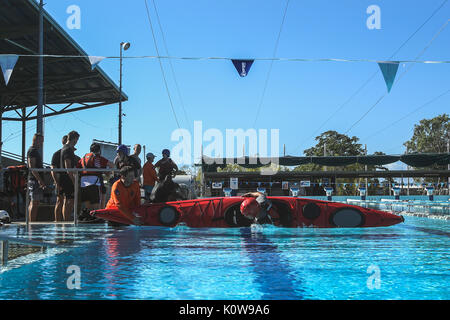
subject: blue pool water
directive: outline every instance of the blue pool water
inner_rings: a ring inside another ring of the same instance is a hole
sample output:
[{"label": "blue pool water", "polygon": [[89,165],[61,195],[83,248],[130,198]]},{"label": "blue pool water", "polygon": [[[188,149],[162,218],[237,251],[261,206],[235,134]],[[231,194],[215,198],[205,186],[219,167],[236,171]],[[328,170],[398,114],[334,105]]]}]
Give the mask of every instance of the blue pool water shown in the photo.
[{"label": "blue pool water", "polygon": [[[25,227],[11,226],[0,230],[1,234],[22,238],[53,242],[61,240],[74,240],[62,249],[50,249],[44,254],[36,254],[10,261],[6,268],[0,268],[0,299],[369,299],[450,299],[450,263],[449,259],[450,227],[449,222],[405,216],[405,223],[385,228],[347,229],[284,229],[268,226],[256,231],[249,228],[235,229],[194,229],[182,226],[177,228],[147,227],[131,227],[115,228],[105,225],[32,225],[28,231]],[[69,289],[73,273],[67,273],[69,266],[79,266],[80,289]]]}]

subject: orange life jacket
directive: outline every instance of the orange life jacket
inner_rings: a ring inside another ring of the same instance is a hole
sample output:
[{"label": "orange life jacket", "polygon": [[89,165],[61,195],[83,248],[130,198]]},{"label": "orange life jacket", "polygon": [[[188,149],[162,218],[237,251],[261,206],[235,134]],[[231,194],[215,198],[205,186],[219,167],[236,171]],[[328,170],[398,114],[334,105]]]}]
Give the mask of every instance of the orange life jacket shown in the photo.
[{"label": "orange life jacket", "polygon": [[[85,168],[96,168],[94,163],[95,155],[94,153],[88,153],[84,155],[84,156],[81,160],[82,167]],[[83,171],[82,174],[83,175],[98,175],[101,173]]]}]

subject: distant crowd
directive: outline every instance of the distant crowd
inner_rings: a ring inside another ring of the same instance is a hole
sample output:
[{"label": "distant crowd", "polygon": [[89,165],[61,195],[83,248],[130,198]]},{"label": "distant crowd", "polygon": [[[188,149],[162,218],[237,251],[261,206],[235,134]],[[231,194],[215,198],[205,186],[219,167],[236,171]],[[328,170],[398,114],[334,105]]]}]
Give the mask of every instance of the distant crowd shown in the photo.
[{"label": "distant crowd", "polygon": [[[141,203],[141,187],[144,191],[146,201],[151,201],[155,186],[159,183],[168,181],[179,169],[170,157],[170,152],[167,148],[162,151],[162,159],[153,164],[155,157],[154,153],[146,153],[146,163],[142,166],[139,156],[141,152],[141,144],[134,145],[133,154],[129,154],[128,146],[120,145],[116,149],[117,155],[112,162],[101,155],[101,145],[95,142],[91,144],[89,152],[80,157],[75,154],[77,144],[80,137],[79,132],[72,131],[62,137],[62,147],[53,154],[51,164],[51,169],[116,169],[120,170],[118,174],[114,174],[109,180],[111,184],[111,197],[106,205],[107,191],[103,176],[111,174],[106,170],[99,172],[82,171],[79,175],[79,196],[82,209],[79,214],[78,219],[88,221],[94,218],[88,214],[93,210],[113,206],[118,208],[133,221],[134,217],[129,209]],[[54,211],[55,222],[70,221],[74,206],[75,181],[76,170],[70,170],[63,172],[51,172],[56,194],[56,203]],[[44,175],[40,172],[30,170],[28,182],[28,189],[30,202],[28,209],[28,218],[30,222],[37,221],[38,208],[44,196],[44,190],[49,187],[45,182]],[[44,136],[37,132],[33,137],[32,144],[27,153],[27,164],[29,169],[43,169],[43,160],[39,151],[44,143]],[[129,203],[133,199],[133,204]]]}]

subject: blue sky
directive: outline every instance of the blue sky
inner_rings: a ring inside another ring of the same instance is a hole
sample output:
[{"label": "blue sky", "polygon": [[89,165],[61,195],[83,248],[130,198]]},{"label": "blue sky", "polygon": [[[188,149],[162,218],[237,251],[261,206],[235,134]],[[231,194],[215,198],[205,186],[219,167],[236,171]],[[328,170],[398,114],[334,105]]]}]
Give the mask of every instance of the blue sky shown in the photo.
[{"label": "blue sky", "polygon": [[[381,72],[356,96],[320,129],[321,125],[378,69],[377,63],[355,62],[274,62],[258,120],[253,127],[270,63],[256,60],[246,78],[240,78],[230,61],[218,60],[186,61],[172,60],[173,65],[189,121],[185,117],[167,61],[163,61],[170,92],[181,127],[191,129],[195,120],[202,120],[204,129],[217,128],[225,134],[225,129],[280,129],[280,154],[285,143],[287,155],[302,155],[304,150],[316,144],[313,138],[328,129],[344,133],[387,91]],[[400,46],[445,0],[410,1],[352,0],[339,1],[323,0],[310,1],[290,0],[276,56],[290,58],[388,59]],[[272,57],[286,4],[285,0],[243,0],[239,1],[205,0],[155,0],[171,56],[197,57],[263,58]],[[450,93],[377,135],[372,135],[450,88],[450,64],[415,64],[394,86],[391,92],[360,122],[347,135],[359,137],[362,144],[367,144],[368,152],[382,151],[389,154],[404,153],[403,143],[411,137],[414,125],[423,119],[450,112]],[[127,41],[132,44],[126,55],[135,56],[156,54],[143,0],[117,1],[47,0],[45,8],[68,33],[89,55],[118,56],[120,41]],[[169,138],[177,127],[168,99],[158,61],[154,59],[129,59],[124,61],[124,89],[130,100],[124,104],[123,140],[127,144],[140,143],[159,156],[163,148],[172,148],[176,143]],[[45,127],[46,138],[44,160],[49,162],[52,153],[59,148],[61,136],[72,129],[82,133],[77,150],[80,156],[87,152],[93,139],[117,142],[117,104],[46,119]],[[446,3],[436,15],[394,56],[392,60],[414,60],[450,17],[450,3]],[[419,60],[450,60],[450,28],[448,24]],[[20,130],[20,124],[8,123],[3,128],[4,150],[20,153],[20,136],[10,135]],[[368,30],[366,8],[374,4],[381,8],[381,30]],[[81,29],[69,30],[66,25],[69,14],[65,11],[72,4],[81,8]],[[103,61],[100,66],[117,84],[119,77],[119,61],[112,59]],[[166,55],[151,0],[147,0],[161,55]],[[397,78],[408,68],[407,64],[399,66]],[[30,129],[27,138],[27,148],[34,130]]]}]

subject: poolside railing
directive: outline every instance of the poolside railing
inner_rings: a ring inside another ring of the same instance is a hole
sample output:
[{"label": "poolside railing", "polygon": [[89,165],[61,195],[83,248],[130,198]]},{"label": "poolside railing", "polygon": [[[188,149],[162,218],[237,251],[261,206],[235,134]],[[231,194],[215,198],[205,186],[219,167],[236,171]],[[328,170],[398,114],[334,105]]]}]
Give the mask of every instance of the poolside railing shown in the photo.
[{"label": "poolside railing", "polygon": [[[49,172],[49,173],[53,172],[60,173],[73,173],[75,182],[74,187],[74,198],[73,217],[74,215],[73,221],[76,226],[78,223],[78,205],[80,182],[80,172],[97,173],[112,173],[119,172],[119,169],[108,168],[104,169],[88,168],[70,168],[66,169],[60,168],[44,168],[46,169],[29,168],[27,184],[32,172],[41,172],[45,173]],[[29,191],[27,187],[26,198],[26,215],[25,213],[26,220],[26,224],[29,225],[29,214],[28,210],[30,198],[29,200]]]}]

